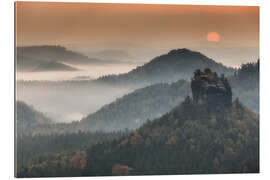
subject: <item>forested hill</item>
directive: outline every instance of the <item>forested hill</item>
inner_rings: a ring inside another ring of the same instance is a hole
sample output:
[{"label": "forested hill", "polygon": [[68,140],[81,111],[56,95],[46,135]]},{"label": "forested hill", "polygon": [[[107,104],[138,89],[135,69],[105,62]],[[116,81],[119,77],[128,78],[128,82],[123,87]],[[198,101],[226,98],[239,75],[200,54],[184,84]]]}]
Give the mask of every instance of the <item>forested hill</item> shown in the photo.
[{"label": "forested hill", "polygon": [[21,133],[27,134],[31,132],[31,128],[38,125],[43,125],[52,123],[52,121],[43,114],[32,107],[28,105],[24,102],[20,101],[16,101],[16,114],[17,120],[16,118],[17,127],[17,131],[19,134],[17,135],[21,135]]},{"label": "forested hill", "polygon": [[83,175],[91,176],[102,175],[134,175],[157,174],[187,174],[220,173],[252,173],[259,172],[259,119],[257,115],[242,105],[238,99],[232,102],[232,95],[230,86],[226,78],[222,77],[220,78],[208,69],[203,72],[197,71],[192,81],[192,89],[193,99],[187,97],[184,102],[174,108],[173,110],[159,118],[148,122],[125,138],[108,143],[101,143],[89,149],[87,153],[87,163]]},{"label": "forested hill", "polygon": [[184,100],[185,96],[190,95],[190,84],[184,80],[180,80],[176,82],[171,84],[165,83],[156,84],[145,88],[139,89],[122,97],[111,103],[102,107],[101,109],[94,113],[88,116],[80,121],[79,125],[81,130],[100,131],[98,130],[107,131],[112,131],[128,129],[134,129],[145,123],[147,119],[153,119],[158,117],[172,109],[175,106]]},{"label": "forested hill", "polygon": [[142,66],[140,66],[133,70],[127,73],[118,75],[112,75],[101,77],[96,81],[114,84],[124,84],[122,85],[131,84],[134,86],[141,85],[145,85],[152,84],[160,82],[173,82],[182,79],[190,80],[193,74],[196,69],[202,69],[209,68],[215,71],[219,74],[223,73],[227,75],[233,74],[234,70],[225,66],[220,63],[217,63],[213,60],[198,52],[185,49],[177,49],[171,51],[167,54],[162,55],[155,58]]},{"label": "forested hill", "polygon": [[189,100],[187,100],[169,113],[156,120],[147,123],[128,137],[121,140],[112,142],[108,144],[100,144],[89,149],[87,156],[87,164],[83,174],[88,176],[103,175],[128,175],[159,174],[190,174],[213,173],[253,173],[259,171],[259,137],[258,116],[247,109],[238,101],[233,102],[232,107],[232,111],[228,111],[221,113],[208,114],[203,106],[196,105]]}]

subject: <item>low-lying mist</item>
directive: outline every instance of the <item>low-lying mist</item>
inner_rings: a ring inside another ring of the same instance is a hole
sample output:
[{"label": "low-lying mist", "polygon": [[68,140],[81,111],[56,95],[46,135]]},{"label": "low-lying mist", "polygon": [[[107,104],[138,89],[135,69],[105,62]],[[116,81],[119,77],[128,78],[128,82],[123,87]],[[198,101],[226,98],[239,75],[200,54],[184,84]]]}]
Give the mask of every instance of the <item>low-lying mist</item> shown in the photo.
[{"label": "low-lying mist", "polygon": [[[116,64],[96,65],[90,65],[92,66],[84,65],[74,65],[68,64],[68,65],[77,69],[79,70],[75,71],[49,71],[29,72],[24,72],[18,71],[16,72],[16,76],[17,80],[28,80],[26,81],[36,80],[41,81],[39,80],[55,81],[70,80],[75,79],[78,77],[84,76],[88,76],[92,78],[98,78],[98,77],[110,74],[119,74],[128,72],[137,66],[134,64]],[[63,63],[66,64],[68,63]]]},{"label": "low-lying mist", "polygon": [[131,89],[127,87],[119,87],[95,83],[91,81],[26,81],[17,81],[17,100],[21,100],[34,107],[56,122],[65,122],[78,121],[83,117],[98,110],[100,107],[113,101],[117,98],[131,91]]}]

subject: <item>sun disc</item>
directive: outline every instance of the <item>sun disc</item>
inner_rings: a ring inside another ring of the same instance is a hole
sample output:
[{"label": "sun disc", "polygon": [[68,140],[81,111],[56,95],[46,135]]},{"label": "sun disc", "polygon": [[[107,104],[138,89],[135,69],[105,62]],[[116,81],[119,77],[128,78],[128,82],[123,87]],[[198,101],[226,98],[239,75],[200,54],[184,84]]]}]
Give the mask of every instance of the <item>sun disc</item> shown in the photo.
[{"label": "sun disc", "polygon": [[209,32],[207,35],[207,41],[212,42],[219,42],[220,40],[220,35],[216,32]]}]

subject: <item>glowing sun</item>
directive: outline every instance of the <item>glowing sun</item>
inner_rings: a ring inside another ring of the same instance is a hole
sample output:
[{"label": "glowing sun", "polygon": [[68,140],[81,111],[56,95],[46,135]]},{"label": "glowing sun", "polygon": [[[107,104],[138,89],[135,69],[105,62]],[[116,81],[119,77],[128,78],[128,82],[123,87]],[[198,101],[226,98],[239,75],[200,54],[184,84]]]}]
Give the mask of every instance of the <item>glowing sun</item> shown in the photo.
[{"label": "glowing sun", "polygon": [[212,42],[219,42],[220,40],[220,35],[216,32],[209,32],[207,35],[207,41]]}]

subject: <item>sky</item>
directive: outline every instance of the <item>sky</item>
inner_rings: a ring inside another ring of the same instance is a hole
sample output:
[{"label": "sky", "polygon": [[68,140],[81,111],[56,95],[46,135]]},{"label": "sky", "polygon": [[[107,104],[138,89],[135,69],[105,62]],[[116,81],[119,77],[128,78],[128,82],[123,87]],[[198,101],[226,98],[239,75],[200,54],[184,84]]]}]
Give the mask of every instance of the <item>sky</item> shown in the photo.
[{"label": "sky", "polygon": [[211,58],[228,66],[237,67],[246,62],[255,61],[259,58],[259,7],[251,6],[220,6],[164,5],[136,4],[118,4],[84,3],[16,2],[16,40],[17,46],[48,45],[61,45],[73,50],[84,53],[89,56],[96,53],[106,51],[124,52],[121,54],[130,54],[127,60],[141,62],[146,62],[173,49],[186,48],[199,51]]}]

